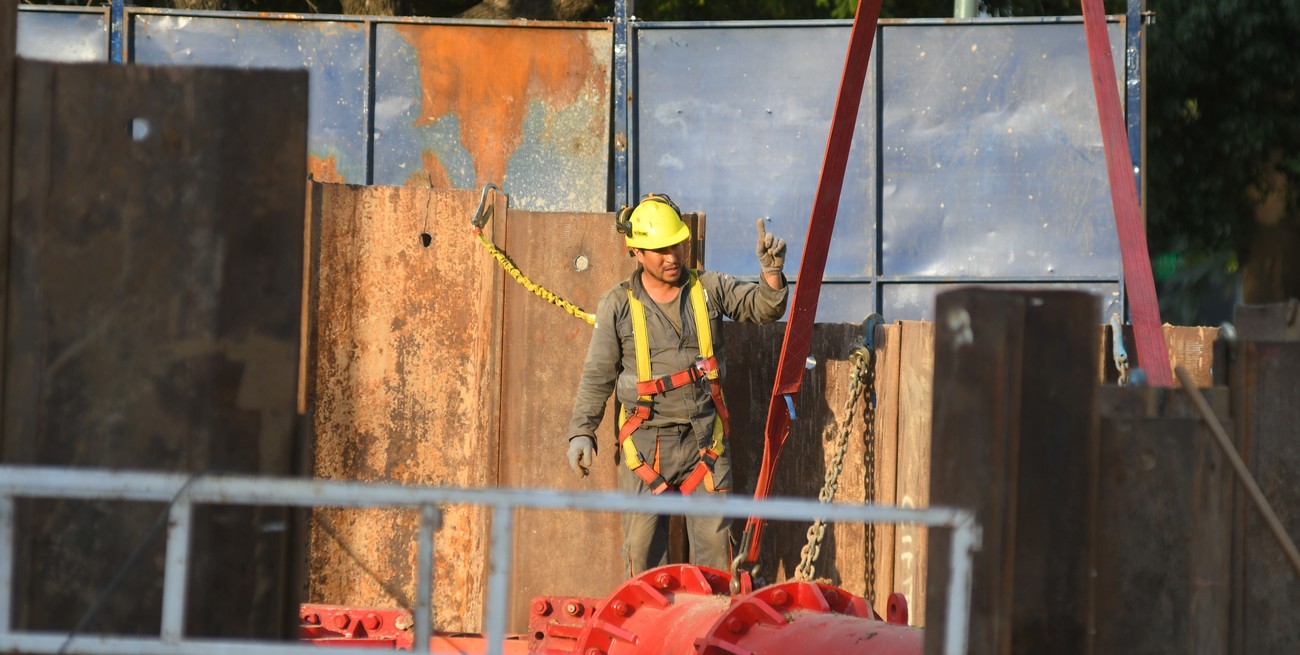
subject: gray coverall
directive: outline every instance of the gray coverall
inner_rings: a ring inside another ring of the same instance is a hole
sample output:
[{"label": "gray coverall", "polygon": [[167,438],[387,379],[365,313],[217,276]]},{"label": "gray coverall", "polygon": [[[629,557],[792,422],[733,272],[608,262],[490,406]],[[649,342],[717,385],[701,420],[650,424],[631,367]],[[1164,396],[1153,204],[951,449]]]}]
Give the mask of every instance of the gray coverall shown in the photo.
[{"label": "gray coverall", "polygon": [[[607,292],[601,299],[567,436],[588,436],[598,445],[596,433],[612,390],[621,406],[634,408],[638,397],[636,352],[627,291],[628,287],[644,305],[653,378],[672,374],[692,366],[700,352],[689,288],[685,286],[666,309],[675,313],[675,322],[644,290],[639,266],[630,279]],[[675,487],[684,481],[700,461],[700,450],[711,445],[716,414],[706,381],[654,395],[653,414],[631,436],[638,449],[653,466],[657,454],[659,473]],[[784,314],[789,288],[773,289],[762,282],[746,282],[713,271],[699,271],[699,282],[704,284],[716,357],[721,361],[721,317],[764,324],[777,320]],[[668,517],[648,514],[626,514],[622,517],[624,561],[628,577],[667,563]],[[725,570],[729,568],[731,519],[720,517],[691,517],[686,521],[693,564]],[[623,462],[620,448],[614,448],[619,489],[635,493],[649,493],[648,485]],[[731,487],[730,445],[711,470],[715,494],[728,492]]]}]

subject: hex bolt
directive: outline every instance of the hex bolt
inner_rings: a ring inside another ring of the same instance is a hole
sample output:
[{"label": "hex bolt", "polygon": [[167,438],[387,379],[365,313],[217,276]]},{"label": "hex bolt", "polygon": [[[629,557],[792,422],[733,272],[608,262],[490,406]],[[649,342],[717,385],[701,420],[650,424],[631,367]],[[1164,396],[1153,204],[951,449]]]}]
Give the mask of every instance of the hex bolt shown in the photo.
[{"label": "hex bolt", "polygon": [[552,611],[552,606],[550,602],[544,599],[534,599],[532,606],[533,613],[539,616],[549,616]]},{"label": "hex bolt", "polygon": [[738,635],[743,634],[747,631],[748,625],[738,617],[732,616],[725,623],[726,630],[732,634]]},{"label": "hex bolt", "polygon": [[382,619],[377,614],[369,613],[364,618],[362,624],[366,630],[370,631],[377,630],[382,624]]},{"label": "hex bolt", "polygon": [[616,615],[622,617],[630,616],[631,609],[623,600],[615,599],[611,604],[611,608]]},{"label": "hex bolt", "polygon": [[394,621],[394,627],[399,630],[405,631],[411,629],[413,626],[413,616],[405,613],[398,616]]},{"label": "hex bolt", "polygon": [[578,617],[582,615],[584,611],[584,606],[580,603],[576,601],[570,601],[565,605],[565,610],[570,616]]},{"label": "hex bolt", "polygon": [[351,623],[349,615],[343,614],[338,614],[333,619],[333,625],[339,630],[346,630]]},{"label": "hex bolt", "polygon": [[584,655],[605,655],[604,651],[596,647],[589,647],[584,653]]},{"label": "hex bolt", "polygon": [[653,585],[660,590],[666,590],[672,587],[675,581],[671,575],[665,572],[663,572],[656,575],[653,581]]},{"label": "hex bolt", "polygon": [[310,625],[320,625],[320,618],[318,614],[313,612],[307,614],[302,617],[303,622]]},{"label": "hex bolt", "polygon": [[779,607],[787,605],[791,600],[788,592],[779,588],[778,590],[773,591],[771,598],[772,604]]}]

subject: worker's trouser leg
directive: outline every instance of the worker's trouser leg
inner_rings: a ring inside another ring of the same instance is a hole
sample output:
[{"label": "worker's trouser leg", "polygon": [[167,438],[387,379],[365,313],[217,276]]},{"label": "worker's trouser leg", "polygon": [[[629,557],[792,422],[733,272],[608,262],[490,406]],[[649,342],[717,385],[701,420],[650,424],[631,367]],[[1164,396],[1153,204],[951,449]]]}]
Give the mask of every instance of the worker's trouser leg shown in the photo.
[{"label": "worker's trouser leg", "polygon": [[[622,552],[626,573],[629,577],[668,563],[669,516],[626,512],[622,517],[624,543]],[[680,484],[699,462],[699,447],[688,426],[677,428],[644,428],[634,435],[639,451],[651,459],[658,450],[661,474],[674,486]],[[720,517],[687,517],[686,521],[691,553],[689,558],[693,564],[727,570],[730,564],[730,537],[731,519]],[[617,466],[618,487],[622,491],[639,494],[650,494],[649,486],[620,460]],[[708,493],[702,484],[694,493]],[[725,495],[725,490],[712,493]]]}]

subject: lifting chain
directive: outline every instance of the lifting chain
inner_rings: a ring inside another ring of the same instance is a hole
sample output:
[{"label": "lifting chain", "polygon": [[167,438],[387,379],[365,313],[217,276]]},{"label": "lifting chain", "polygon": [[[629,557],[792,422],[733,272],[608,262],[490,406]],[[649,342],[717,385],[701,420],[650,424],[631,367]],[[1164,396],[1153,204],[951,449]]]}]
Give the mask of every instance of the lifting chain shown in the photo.
[{"label": "lifting chain", "polygon": [[595,315],[585,311],[576,305],[564,299],[542,286],[535,283],[522,273],[512,260],[483,234],[483,229],[492,214],[492,206],[486,202],[489,190],[501,191],[495,184],[489,182],[483,189],[479,205],[471,219],[476,237],[505,271],[515,280],[533,294],[564,310],[570,315],[585,321],[590,325],[595,324]]},{"label": "lifting chain", "polygon": [[[840,476],[848,449],[850,430],[858,398],[864,394],[867,398],[867,411],[864,419],[866,433],[865,437],[869,442],[874,426],[875,399],[874,394],[874,346],[856,347],[849,356],[851,365],[849,389],[843,412],[831,465],[827,471],[824,484],[819,494],[820,503],[830,503],[838,489]],[[815,566],[826,531],[826,521],[817,518],[807,532],[807,543],[801,551],[801,560],[793,575],[793,580],[812,581],[815,571]],[[876,324],[869,318],[867,322],[867,343],[873,344],[872,332]]]}]

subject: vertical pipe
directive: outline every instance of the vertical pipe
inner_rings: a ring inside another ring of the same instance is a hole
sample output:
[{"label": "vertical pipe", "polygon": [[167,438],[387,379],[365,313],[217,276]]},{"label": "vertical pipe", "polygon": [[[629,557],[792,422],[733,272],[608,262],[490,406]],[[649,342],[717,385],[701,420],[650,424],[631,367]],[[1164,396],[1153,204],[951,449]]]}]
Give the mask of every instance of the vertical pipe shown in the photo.
[{"label": "vertical pipe", "polygon": [[415,611],[415,634],[414,651],[422,653],[428,652],[433,629],[432,602],[434,547],[434,533],[440,523],[440,513],[433,505],[425,504],[420,507],[421,512],[418,538],[417,585],[417,595]]},{"label": "vertical pipe", "polygon": [[613,121],[613,137],[611,145],[613,166],[613,196],[608,209],[617,210],[623,205],[630,204],[629,193],[629,101],[628,86],[630,60],[628,43],[629,37],[628,18],[633,0],[615,0],[613,32],[613,69],[614,73],[612,99]]},{"label": "vertical pipe", "polygon": [[488,584],[488,606],[485,631],[487,638],[487,653],[502,653],[506,624],[506,613],[509,596],[509,581],[511,573],[511,567],[513,520],[513,507],[506,502],[497,502],[492,508],[490,570]]},{"label": "vertical pipe", "polygon": [[1128,0],[1126,19],[1125,98],[1126,126],[1136,185],[1140,202],[1143,197],[1143,184],[1144,132],[1143,128],[1144,108],[1142,89],[1143,83],[1143,65],[1144,45],[1143,14],[1145,0]]},{"label": "vertical pipe", "polygon": [[112,0],[110,8],[109,41],[109,58],[112,63],[120,64],[124,63],[125,40],[124,36],[125,22],[125,14],[124,10],[125,0]]},{"label": "vertical pipe", "polygon": [[12,581],[14,542],[14,503],[12,497],[7,496],[0,499],[0,635],[7,635],[11,629],[10,622],[10,614],[13,591]]},{"label": "vertical pipe", "polygon": [[[363,89],[363,123],[365,127],[365,147],[363,167],[364,169],[362,182],[367,185],[374,185],[374,161],[375,119],[374,115],[375,89],[375,63],[376,57],[375,34],[377,27],[373,21],[366,19],[363,24],[365,29],[364,44],[365,53],[364,74],[365,83]],[[350,184],[353,180],[344,180]]]},{"label": "vertical pipe", "polygon": [[973,553],[980,548],[980,529],[972,513],[963,513],[964,519],[954,529],[950,551],[950,575],[948,593],[948,611],[946,617],[943,651],[944,655],[964,655],[967,651],[968,633],[970,626],[971,601],[973,573]]},{"label": "vertical pipe", "polygon": [[976,0],[954,0],[953,18],[967,19],[974,18],[976,14]]},{"label": "vertical pipe", "polygon": [[187,572],[192,520],[192,504],[188,498],[183,495],[174,500],[169,510],[163,586],[161,638],[164,643],[178,643],[182,638],[185,613]]}]

